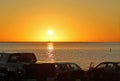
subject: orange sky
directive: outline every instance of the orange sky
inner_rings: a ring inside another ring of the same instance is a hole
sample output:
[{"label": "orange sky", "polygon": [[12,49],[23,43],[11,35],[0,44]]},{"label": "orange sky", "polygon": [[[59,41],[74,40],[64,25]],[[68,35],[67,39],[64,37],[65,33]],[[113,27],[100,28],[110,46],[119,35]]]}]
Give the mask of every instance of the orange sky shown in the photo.
[{"label": "orange sky", "polygon": [[[51,41],[62,42],[66,41],[73,42],[120,42],[120,0],[0,0],[0,42],[9,41],[19,41],[17,42],[24,41],[39,41],[37,42]],[[49,34],[48,36],[48,30],[53,30],[54,34],[50,36]]]}]

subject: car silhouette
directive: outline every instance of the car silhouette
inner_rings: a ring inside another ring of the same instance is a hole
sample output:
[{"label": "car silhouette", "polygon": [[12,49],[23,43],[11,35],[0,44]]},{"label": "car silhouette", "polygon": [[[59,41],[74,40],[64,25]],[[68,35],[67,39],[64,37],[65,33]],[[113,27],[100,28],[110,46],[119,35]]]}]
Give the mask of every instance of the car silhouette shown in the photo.
[{"label": "car silhouette", "polygon": [[89,80],[92,81],[120,81],[120,62],[103,62],[99,64],[95,67],[92,67],[95,65],[92,63],[91,62],[90,67],[88,71]]},{"label": "car silhouette", "polygon": [[82,70],[76,63],[68,62],[60,62],[48,63],[39,61],[38,62],[34,53],[0,53],[0,81],[86,81],[86,71]]}]

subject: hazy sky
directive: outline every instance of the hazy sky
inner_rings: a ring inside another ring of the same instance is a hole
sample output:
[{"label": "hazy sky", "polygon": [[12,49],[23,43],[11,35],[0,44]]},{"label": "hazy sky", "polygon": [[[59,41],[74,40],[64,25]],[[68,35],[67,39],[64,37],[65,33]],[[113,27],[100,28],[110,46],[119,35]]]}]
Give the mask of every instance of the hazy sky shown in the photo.
[{"label": "hazy sky", "polygon": [[[76,42],[74,41],[89,42],[120,42],[120,0],[0,0],[0,41],[50,41],[71,41]],[[48,34],[49,29],[53,31],[53,35],[48,35]]]}]

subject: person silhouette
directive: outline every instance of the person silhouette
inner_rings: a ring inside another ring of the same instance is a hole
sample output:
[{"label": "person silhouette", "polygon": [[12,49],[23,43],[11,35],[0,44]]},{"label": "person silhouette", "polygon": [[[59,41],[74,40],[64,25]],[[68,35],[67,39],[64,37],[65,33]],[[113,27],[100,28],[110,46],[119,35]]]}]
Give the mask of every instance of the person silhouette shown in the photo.
[{"label": "person silhouette", "polygon": [[110,53],[112,51],[111,47],[110,49]]}]

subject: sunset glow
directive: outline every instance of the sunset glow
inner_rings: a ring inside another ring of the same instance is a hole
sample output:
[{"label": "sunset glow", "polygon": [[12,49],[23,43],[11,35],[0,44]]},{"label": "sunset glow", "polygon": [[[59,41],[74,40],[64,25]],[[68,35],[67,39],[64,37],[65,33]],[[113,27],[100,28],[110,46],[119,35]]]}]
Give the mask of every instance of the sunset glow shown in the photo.
[{"label": "sunset glow", "polygon": [[13,41],[22,42],[44,42],[48,41],[61,42],[120,42],[120,4],[120,0],[91,0],[42,0],[4,0],[0,1],[0,42],[15,42]]},{"label": "sunset glow", "polygon": [[48,30],[48,35],[53,35],[53,30]]},{"label": "sunset glow", "polygon": [[53,50],[54,49],[53,45],[48,45],[48,50]]}]

